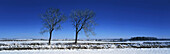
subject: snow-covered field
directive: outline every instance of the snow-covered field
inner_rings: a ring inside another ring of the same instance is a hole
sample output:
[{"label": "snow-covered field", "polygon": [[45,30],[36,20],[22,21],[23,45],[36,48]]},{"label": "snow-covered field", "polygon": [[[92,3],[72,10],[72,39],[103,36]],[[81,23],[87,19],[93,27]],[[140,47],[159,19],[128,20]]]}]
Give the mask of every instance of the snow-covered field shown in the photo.
[{"label": "snow-covered field", "polygon": [[[170,42],[170,41],[133,41],[119,42],[111,42],[97,41],[78,41],[78,43],[137,43],[150,42]],[[10,44],[13,43],[48,43],[48,41],[0,41],[0,43]],[[51,43],[73,43],[75,41],[51,41]]]},{"label": "snow-covered field", "polygon": [[170,52],[170,48],[147,48],[143,49],[145,48],[137,49],[131,48],[128,48],[124,49],[85,49],[71,50],[66,49],[68,50],[21,50],[7,51],[0,51],[0,54],[169,54]]},{"label": "snow-covered field", "polygon": [[78,41],[78,44],[70,44],[75,42],[73,41],[52,41],[51,45],[52,44],[50,47],[47,43],[49,42],[47,41],[42,41],[38,40],[40,41],[0,41],[0,50],[10,50],[25,49],[40,49],[38,48],[43,49],[52,49],[50,48],[57,49],[76,49],[74,48],[78,49],[77,48],[81,49],[79,48],[84,49],[104,49],[108,48],[106,49],[111,48],[170,48],[170,41],[134,41],[118,42],[112,42],[96,41]]},{"label": "snow-covered field", "polygon": [[[10,44],[13,43],[48,43],[48,41],[0,41],[0,43]],[[113,42],[108,42],[96,41],[78,41],[78,43],[111,43]],[[75,41],[51,41],[51,43],[73,43]]]},{"label": "snow-covered field", "polygon": [[[49,47],[49,45],[22,45],[22,43],[48,43],[48,41],[0,41],[0,44],[8,44],[6,45],[1,45],[0,48],[1,49],[0,54],[170,54],[170,48],[165,48],[167,47],[163,48],[132,48],[128,46],[132,46],[134,44],[130,45],[126,44],[120,44],[123,43],[134,43],[138,44],[139,43],[142,47],[142,43],[145,47],[145,45],[148,46],[156,46],[154,45],[162,46],[166,45],[168,46],[170,45],[170,41],[134,41],[118,42],[111,42],[95,41],[78,41],[78,43],[104,43],[105,44],[95,45],[82,45],[82,46],[91,47],[96,47],[94,46],[101,47],[106,47],[106,48],[98,49],[93,48],[83,49],[66,49],[68,48],[60,49],[54,49],[50,48],[53,47],[53,46],[57,48],[58,47],[62,48],[60,47],[68,46],[63,44],[55,45],[51,45],[49,49],[40,49],[34,50],[36,49],[28,50],[5,50],[3,49],[16,48],[22,48],[20,49],[27,47],[25,48],[29,47],[34,48],[40,47],[41,48],[45,47]],[[72,43],[75,41],[52,41],[52,44],[59,43]],[[67,45],[70,47],[75,47],[80,46],[78,45],[74,45],[74,44],[72,45]],[[124,47],[126,48],[115,48],[119,46],[126,46],[129,48]],[[148,45],[147,43],[143,44],[145,42],[150,42],[152,43]],[[153,42],[160,42],[158,43],[154,44],[156,43]],[[112,47],[111,48],[107,48],[108,47]],[[112,43],[110,44],[107,43]],[[115,44],[116,43],[118,44]],[[81,44],[80,45],[81,46]]]}]

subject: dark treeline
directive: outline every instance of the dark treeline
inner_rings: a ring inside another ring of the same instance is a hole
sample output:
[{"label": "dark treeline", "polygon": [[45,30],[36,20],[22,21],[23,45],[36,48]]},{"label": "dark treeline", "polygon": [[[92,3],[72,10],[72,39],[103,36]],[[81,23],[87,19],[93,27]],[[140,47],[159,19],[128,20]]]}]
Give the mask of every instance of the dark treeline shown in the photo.
[{"label": "dark treeline", "polygon": [[155,37],[133,37],[128,40],[133,41],[139,41],[152,40],[170,40],[170,39],[159,39]]}]

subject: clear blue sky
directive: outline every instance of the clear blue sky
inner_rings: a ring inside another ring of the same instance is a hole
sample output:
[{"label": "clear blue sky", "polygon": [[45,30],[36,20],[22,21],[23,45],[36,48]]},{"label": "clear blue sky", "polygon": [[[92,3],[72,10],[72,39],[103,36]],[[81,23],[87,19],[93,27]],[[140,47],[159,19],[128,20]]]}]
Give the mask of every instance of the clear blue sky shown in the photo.
[{"label": "clear blue sky", "polygon": [[[41,27],[42,29],[42,24],[39,15],[44,12],[47,8],[59,8],[64,13],[68,16],[72,9],[85,9],[87,8],[95,11],[96,13],[96,17],[98,25],[97,27],[96,25],[95,31],[97,35],[95,36],[86,37],[83,32],[80,32],[79,38],[81,39],[86,38],[86,39],[91,38],[122,38],[128,38],[136,36],[149,36],[163,38],[170,38],[170,0],[0,0],[0,38],[48,38],[49,36],[47,32],[43,35],[39,34]],[[52,39],[66,39],[64,38],[74,39],[75,37],[75,30],[73,26],[71,24],[69,20],[61,25],[63,29],[58,31],[54,31]]]}]

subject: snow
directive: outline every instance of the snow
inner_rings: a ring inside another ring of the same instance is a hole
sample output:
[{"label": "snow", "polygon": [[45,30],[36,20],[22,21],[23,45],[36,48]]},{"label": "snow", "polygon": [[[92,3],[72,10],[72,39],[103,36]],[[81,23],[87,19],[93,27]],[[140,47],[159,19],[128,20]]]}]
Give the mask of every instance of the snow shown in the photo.
[{"label": "snow", "polygon": [[85,49],[71,50],[66,49],[64,50],[16,50],[12,51],[10,50],[4,51],[0,51],[0,54],[169,54],[170,52],[170,48],[143,48],[139,49],[131,48],[127,48],[125,49]]},{"label": "snow", "polygon": [[[29,47],[34,48],[62,48],[67,49],[71,47],[76,47],[74,48],[80,47],[84,47],[89,49],[90,48],[91,50],[91,46],[93,48],[97,47],[98,48],[103,48],[101,49],[105,48],[103,49],[110,48],[118,48],[116,47],[121,48],[125,48],[140,47],[147,47],[154,48],[152,47],[157,48],[162,47],[166,48],[164,47],[169,47],[170,45],[170,41],[131,41],[121,42],[110,42],[96,41],[78,41],[78,43],[103,43],[105,44],[96,45],[98,44],[90,45],[92,44],[88,45],[73,45],[75,44],[71,45],[67,45],[63,44],[62,43],[72,43],[75,41],[52,41],[52,46],[49,46],[47,45],[48,41],[0,41],[1,47],[0,45],[0,49],[16,48],[29,48],[27,47],[31,48]],[[39,44],[43,43],[43,45],[36,45],[36,43],[40,43]],[[131,44],[120,44],[122,43],[133,43]],[[62,44],[57,45],[55,44],[60,42]],[[115,43],[113,44],[106,44],[108,43]],[[148,44],[147,42],[148,42],[150,43]],[[2,45],[5,44],[7,45]],[[30,44],[32,45],[27,45]],[[34,44],[31,44],[32,43]],[[118,44],[115,44],[116,43]]]},{"label": "snow", "polygon": [[[10,44],[15,43],[48,43],[48,41],[0,41],[0,43]],[[110,43],[108,42],[96,41],[78,41],[78,43]],[[75,41],[51,41],[51,43],[73,43]]]},{"label": "snow", "polygon": [[[128,47],[131,45],[125,44],[106,44],[94,45],[96,44],[92,45],[65,45],[62,44],[58,45],[50,45],[52,46],[46,45],[20,45],[20,43],[48,43],[48,41],[0,41],[1,44],[7,44],[10,46],[0,46],[0,48],[25,48],[29,47],[34,48],[54,48],[58,47],[60,48],[75,47],[86,47],[89,49],[48,49],[32,50],[4,50],[0,51],[0,54],[169,54],[170,52],[170,48],[134,48]],[[94,41],[78,41],[78,43],[137,43],[132,45],[135,46],[139,46],[139,47],[144,45],[149,46],[153,46],[158,45],[160,44],[142,44],[144,42],[170,42],[170,41],[134,41],[118,42],[110,42]],[[75,41],[52,41],[52,44],[57,43],[72,43]],[[99,47],[103,49],[92,49],[89,47]],[[120,46],[124,48],[117,48],[115,47]],[[161,45],[168,45],[170,44],[166,44],[162,43]],[[14,43],[18,45],[13,45]],[[107,48],[110,47],[112,48]],[[140,44],[138,44],[139,42]],[[102,48],[103,47],[105,48]]]},{"label": "snow", "polygon": [[[78,41],[78,43],[137,43],[150,42],[170,42],[170,41],[133,41],[119,42],[111,42],[97,41]],[[17,43],[17,44],[22,43],[48,43],[48,41],[0,41],[0,43],[8,44]],[[73,43],[75,41],[51,41],[51,43]]]}]

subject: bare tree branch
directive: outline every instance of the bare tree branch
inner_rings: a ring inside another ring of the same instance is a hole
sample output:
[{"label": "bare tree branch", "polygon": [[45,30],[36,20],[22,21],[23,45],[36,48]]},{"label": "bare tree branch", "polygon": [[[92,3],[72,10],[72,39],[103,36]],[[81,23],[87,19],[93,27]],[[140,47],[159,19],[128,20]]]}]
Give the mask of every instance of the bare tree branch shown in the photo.
[{"label": "bare tree branch", "polygon": [[60,12],[59,9],[50,8],[46,10],[45,14],[42,14],[41,16],[44,28],[44,30],[40,32],[40,33],[44,34],[42,33],[49,32],[50,33],[49,44],[50,44],[52,34],[53,30],[57,30],[61,28],[61,27],[60,23],[64,22],[66,18],[65,15]]},{"label": "bare tree branch", "polygon": [[76,29],[76,34],[75,43],[77,43],[77,37],[79,32],[83,29],[86,35],[87,36],[91,35],[87,33],[91,33],[93,36],[94,33],[91,28],[95,26],[94,18],[95,14],[92,10],[87,9],[85,10],[76,10],[72,11],[72,14],[71,12],[70,16],[72,20],[73,25]]}]

